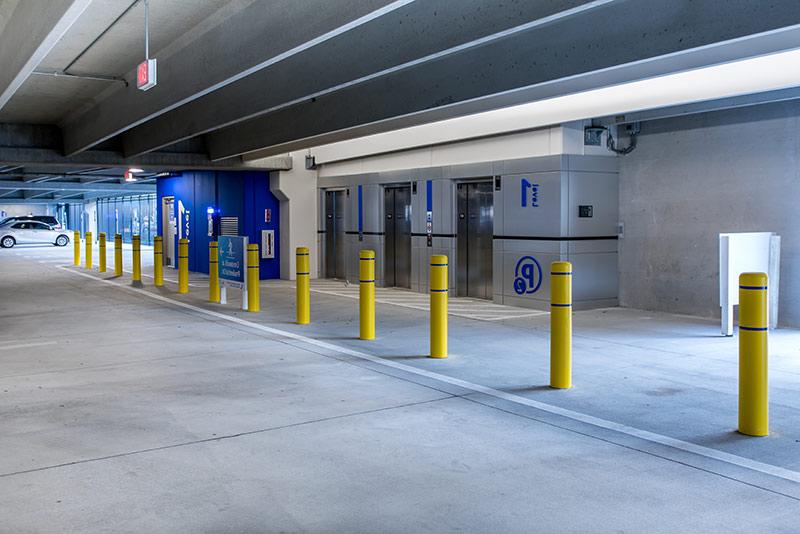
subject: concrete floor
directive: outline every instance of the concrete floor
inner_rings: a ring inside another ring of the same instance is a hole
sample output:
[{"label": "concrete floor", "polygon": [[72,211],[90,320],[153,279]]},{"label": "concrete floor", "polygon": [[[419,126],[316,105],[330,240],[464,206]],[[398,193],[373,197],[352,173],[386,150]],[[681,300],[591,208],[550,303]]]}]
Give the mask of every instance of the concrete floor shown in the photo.
[{"label": "concrete floor", "polygon": [[800,332],[783,328],[770,335],[771,436],[751,439],[736,434],[736,338],[721,338],[717,321],[623,309],[575,313],[574,389],[560,392],[548,389],[548,315],[524,316],[500,320],[451,316],[450,359],[428,360],[425,311],[383,302],[377,306],[379,338],[373,342],[357,341],[357,302],[325,281],[313,285],[311,326],[294,326],[293,286],[286,282],[263,283],[260,314],[241,312],[234,294],[226,307],[206,303],[206,277],[193,274],[190,295],[178,296],[174,287],[131,289],[129,274],[120,279],[71,267],[71,248],[21,247],[0,251],[0,451],[0,532],[674,532],[797,532],[800,519]]}]

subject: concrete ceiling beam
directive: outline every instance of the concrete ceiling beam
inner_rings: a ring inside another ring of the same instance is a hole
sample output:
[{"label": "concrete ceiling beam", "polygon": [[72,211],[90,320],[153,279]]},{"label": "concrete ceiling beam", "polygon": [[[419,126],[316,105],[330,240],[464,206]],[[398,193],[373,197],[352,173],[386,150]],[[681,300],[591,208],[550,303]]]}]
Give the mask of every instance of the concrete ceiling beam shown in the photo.
[{"label": "concrete ceiling beam", "polygon": [[385,13],[408,3],[413,0],[302,0],[257,0],[249,2],[237,1],[241,9],[231,11],[224,7],[218,13],[219,23],[209,29],[209,20],[193,33],[182,38],[183,47],[156,57],[158,61],[158,85],[142,94],[135,86],[121,87],[78,117],[68,120],[64,128],[64,150],[67,155],[74,155],[146,121],[298,53],[310,46],[323,42]]},{"label": "concrete ceiling beam", "polygon": [[557,20],[597,9],[613,0],[588,1],[584,0],[510,1],[489,5],[481,1],[427,0],[408,4],[316,46],[312,47],[166,113],[123,134],[123,152],[128,156],[139,155],[202,134],[330,93],[336,90],[437,58],[443,53],[454,54],[490,39],[503,39],[513,32],[536,25],[552,24]]},{"label": "concrete ceiling beam", "polygon": [[87,184],[76,182],[58,182],[54,181],[42,183],[36,182],[27,182],[15,180],[0,180],[0,190],[46,191],[96,192],[94,191],[105,192],[111,191],[125,193],[144,193],[155,192],[157,186],[149,184],[139,184],[135,182],[120,184],[99,183]]},{"label": "concrete ceiling beam", "polygon": [[373,79],[205,135],[210,157],[216,159],[251,153],[261,157],[318,145],[568,94],[707,66],[753,56],[796,48],[800,31],[800,1],[778,0],[768,3],[755,3],[744,0],[709,0],[702,2],[666,0],[639,0],[635,2],[614,1],[583,15],[570,17]]},{"label": "concrete ceiling beam", "polygon": [[[213,162],[204,154],[164,152],[154,152],[134,158],[125,158],[120,153],[112,151],[96,150],[85,151],[73,156],[65,157],[60,150],[43,148],[0,147],[0,164],[43,167],[72,170],[76,167],[84,166],[123,167],[134,167],[159,171],[180,170],[242,170],[243,166],[242,158],[238,157]],[[247,166],[251,170],[288,170],[292,168],[291,157],[275,157],[267,160],[259,161],[257,167]]]},{"label": "concrete ceiling beam", "polygon": [[0,50],[10,51],[0,56],[0,109],[2,109],[38,65],[90,4],[92,0],[26,0],[18,3],[0,34]]}]

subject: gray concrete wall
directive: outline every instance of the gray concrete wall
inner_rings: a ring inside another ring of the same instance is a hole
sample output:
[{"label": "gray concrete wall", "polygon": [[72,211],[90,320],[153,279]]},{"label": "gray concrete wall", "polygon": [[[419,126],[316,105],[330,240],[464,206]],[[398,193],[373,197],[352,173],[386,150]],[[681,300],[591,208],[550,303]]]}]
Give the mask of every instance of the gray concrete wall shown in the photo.
[{"label": "gray concrete wall", "polygon": [[800,187],[800,134],[800,102],[788,102],[644,123],[637,150],[620,159],[620,218],[624,226],[624,235],[620,242],[620,303],[625,306],[712,317],[719,317],[718,234],[722,232],[772,231],[782,235],[782,246],[779,320],[782,325],[800,326]]}]

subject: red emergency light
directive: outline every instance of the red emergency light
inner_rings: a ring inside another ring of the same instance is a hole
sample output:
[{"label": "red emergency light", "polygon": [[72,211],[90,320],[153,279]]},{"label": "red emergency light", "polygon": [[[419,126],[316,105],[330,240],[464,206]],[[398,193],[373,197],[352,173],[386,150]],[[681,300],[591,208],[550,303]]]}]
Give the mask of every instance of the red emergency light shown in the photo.
[{"label": "red emergency light", "polygon": [[139,64],[137,68],[137,88],[143,91],[145,91],[155,86],[157,82],[157,74],[156,59],[148,59]]}]

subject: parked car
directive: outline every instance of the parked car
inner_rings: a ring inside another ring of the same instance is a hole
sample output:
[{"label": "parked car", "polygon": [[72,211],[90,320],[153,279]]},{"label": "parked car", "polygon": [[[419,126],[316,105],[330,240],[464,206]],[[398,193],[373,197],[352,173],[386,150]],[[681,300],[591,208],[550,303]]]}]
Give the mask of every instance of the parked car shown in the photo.
[{"label": "parked car", "polygon": [[31,216],[20,216],[10,217],[3,219],[0,223],[0,227],[16,221],[35,221],[42,222],[50,226],[61,228],[61,225],[56,217],[51,215],[35,215]]},{"label": "parked car", "polygon": [[70,241],[70,237],[66,231],[58,229],[39,221],[27,220],[29,221],[13,221],[0,225],[0,245],[4,248],[10,248],[17,244],[27,244],[31,243],[40,244],[48,243],[57,246],[66,246]]}]

